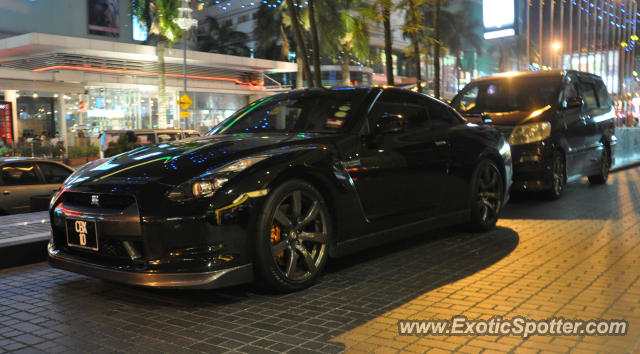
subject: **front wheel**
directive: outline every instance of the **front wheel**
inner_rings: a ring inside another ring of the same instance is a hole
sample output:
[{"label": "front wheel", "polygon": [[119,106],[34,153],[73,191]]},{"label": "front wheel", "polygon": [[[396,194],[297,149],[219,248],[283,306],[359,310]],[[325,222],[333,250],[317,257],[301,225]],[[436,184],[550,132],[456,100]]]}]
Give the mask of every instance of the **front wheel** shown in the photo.
[{"label": "front wheel", "polygon": [[309,183],[301,180],[293,180],[284,183],[277,187],[269,196],[266,201],[258,224],[255,257],[255,269],[256,273],[266,286],[272,290],[287,292],[301,290],[311,285],[321,272],[324,267],[328,254],[328,243],[331,227],[331,221],[326,204],[319,191]]},{"label": "front wheel", "polygon": [[563,192],[565,184],[566,177],[565,172],[566,172],[565,161],[563,155],[559,152],[555,152],[553,156],[551,167],[551,188],[545,192],[547,198],[552,200],[556,200],[560,198]]},{"label": "front wheel", "polygon": [[471,198],[470,203],[471,213],[470,228],[474,231],[479,231],[481,232],[490,230],[496,225],[501,209],[504,198],[504,186],[502,176],[498,168],[495,163],[489,160],[482,160],[476,167],[473,173],[471,181]]},{"label": "front wheel", "polygon": [[611,166],[611,155],[609,149],[605,146],[603,149],[600,161],[600,170],[598,174],[590,176],[588,176],[588,179],[591,184],[606,184],[608,179],[609,173]]}]

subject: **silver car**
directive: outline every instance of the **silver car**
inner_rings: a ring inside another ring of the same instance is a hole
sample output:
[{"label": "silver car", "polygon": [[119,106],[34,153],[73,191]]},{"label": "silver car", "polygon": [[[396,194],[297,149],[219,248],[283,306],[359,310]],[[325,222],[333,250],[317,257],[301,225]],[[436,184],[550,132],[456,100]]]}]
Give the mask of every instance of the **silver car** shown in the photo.
[{"label": "silver car", "polygon": [[48,207],[48,199],[61,185],[64,180],[74,171],[71,167],[56,161],[35,158],[13,157],[1,157],[0,162],[0,214],[11,214],[43,210]]}]

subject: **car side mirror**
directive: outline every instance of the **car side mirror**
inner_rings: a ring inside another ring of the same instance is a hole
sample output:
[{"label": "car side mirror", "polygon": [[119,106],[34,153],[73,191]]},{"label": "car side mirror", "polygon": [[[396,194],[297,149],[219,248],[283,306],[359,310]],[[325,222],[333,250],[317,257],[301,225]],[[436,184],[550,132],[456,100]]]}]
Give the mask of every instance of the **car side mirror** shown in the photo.
[{"label": "car side mirror", "polygon": [[583,106],[584,105],[584,101],[581,97],[577,96],[579,97],[574,97],[567,100],[565,109],[575,108],[579,108]]},{"label": "car side mirror", "polygon": [[404,128],[404,119],[402,115],[398,114],[390,114],[386,113],[379,117],[376,123],[375,133],[377,137],[378,136],[389,134],[395,134],[403,132]]}]

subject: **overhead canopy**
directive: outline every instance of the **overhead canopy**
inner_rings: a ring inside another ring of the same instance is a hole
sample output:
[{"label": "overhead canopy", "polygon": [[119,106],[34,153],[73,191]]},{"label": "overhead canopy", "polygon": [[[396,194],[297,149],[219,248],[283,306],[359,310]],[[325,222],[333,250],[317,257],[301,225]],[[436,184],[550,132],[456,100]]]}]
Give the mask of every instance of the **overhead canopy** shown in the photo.
[{"label": "overhead canopy", "polygon": [[[70,71],[90,72],[105,74],[149,77],[158,75],[156,48],[152,46],[37,33],[29,33],[0,40],[0,69],[26,70],[35,73]],[[231,84],[247,86],[255,88],[263,85],[262,74],[276,72],[294,72],[298,69],[295,63],[242,57],[188,50],[187,55],[187,77],[192,80],[226,81]],[[166,73],[168,77],[183,78],[183,50],[167,48],[165,53]]]}]

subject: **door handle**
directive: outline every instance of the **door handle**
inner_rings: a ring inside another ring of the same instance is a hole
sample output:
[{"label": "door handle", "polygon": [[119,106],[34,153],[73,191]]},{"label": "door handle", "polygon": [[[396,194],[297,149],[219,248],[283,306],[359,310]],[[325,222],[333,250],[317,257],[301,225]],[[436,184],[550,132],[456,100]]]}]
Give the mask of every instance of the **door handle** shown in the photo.
[{"label": "door handle", "polygon": [[443,140],[439,140],[441,141],[436,141],[433,143],[437,146],[443,146],[447,144],[447,141]]},{"label": "door handle", "polygon": [[4,195],[10,195],[11,194],[10,191],[6,190],[5,190],[1,193]]}]

